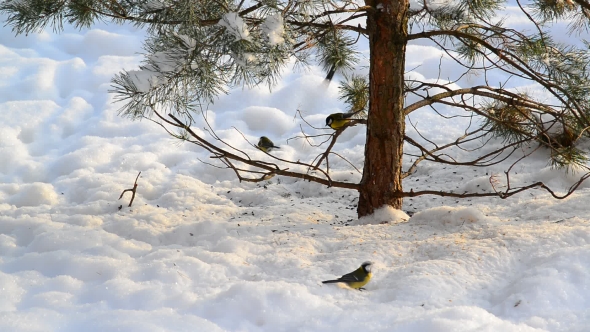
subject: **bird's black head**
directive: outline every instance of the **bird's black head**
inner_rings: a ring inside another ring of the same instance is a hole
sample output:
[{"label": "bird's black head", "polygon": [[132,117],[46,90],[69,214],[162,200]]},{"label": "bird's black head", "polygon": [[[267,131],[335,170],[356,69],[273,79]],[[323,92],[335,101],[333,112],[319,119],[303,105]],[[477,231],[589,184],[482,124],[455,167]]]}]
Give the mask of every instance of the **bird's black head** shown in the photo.
[{"label": "bird's black head", "polygon": [[331,115],[327,117],[326,120],[326,126],[331,126],[331,125],[333,122],[333,118]]},{"label": "bird's black head", "polygon": [[362,262],[361,266],[366,273],[370,273],[371,271],[371,270],[373,263],[369,261],[367,261],[363,263]]}]

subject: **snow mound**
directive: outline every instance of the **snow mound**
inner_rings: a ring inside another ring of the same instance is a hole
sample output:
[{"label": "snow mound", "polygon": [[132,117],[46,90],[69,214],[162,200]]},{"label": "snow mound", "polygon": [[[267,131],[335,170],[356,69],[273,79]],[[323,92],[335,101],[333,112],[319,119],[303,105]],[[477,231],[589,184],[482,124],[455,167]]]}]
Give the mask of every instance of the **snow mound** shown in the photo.
[{"label": "snow mound", "polygon": [[394,208],[390,206],[384,206],[374,211],[372,215],[362,217],[358,220],[352,223],[352,225],[382,224],[387,223],[391,223],[391,224],[409,221],[410,217],[406,213],[400,210]]},{"label": "snow mound", "polygon": [[420,224],[426,224],[436,228],[444,229],[450,227],[471,226],[475,224],[484,224],[495,223],[495,219],[489,217],[485,215],[480,211],[473,207],[459,207],[441,206],[422,211],[414,214],[410,220],[411,223]]},{"label": "snow mound", "polygon": [[58,201],[58,196],[51,184],[35,182],[35,183],[20,185],[15,194],[9,199],[9,203],[17,207],[30,206],[37,206],[45,204],[56,204]]},{"label": "snow mound", "polygon": [[[240,116],[241,118],[247,125],[249,130],[262,133],[263,135],[280,136],[292,129],[295,125],[292,116],[289,116],[282,111],[276,108],[255,106],[245,108]],[[265,121],[260,121],[260,119],[265,119]]]}]

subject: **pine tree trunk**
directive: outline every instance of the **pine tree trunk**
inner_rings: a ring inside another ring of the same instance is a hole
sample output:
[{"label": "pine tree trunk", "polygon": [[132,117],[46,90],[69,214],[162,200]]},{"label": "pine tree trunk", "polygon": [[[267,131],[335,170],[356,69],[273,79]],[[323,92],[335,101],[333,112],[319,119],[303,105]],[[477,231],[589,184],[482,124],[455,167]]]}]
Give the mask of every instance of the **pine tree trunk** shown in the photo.
[{"label": "pine tree trunk", "polygon": [[361,181],[359,202],[357,210],[359,217],[371,214],[377,209],[384,205],[388,205],[398,209],[402,208],[402,197],[396,197],[395,192],[402,190],[402,168],[403,140],[405,129],[403,95],[406,44],[407,40],[407,13],[409,6],[408,0],[366,0],[367,5],[371,5],[377,10],[368,13],[367,24],[370,46],[370,94],[369,107],[363,176]]}]

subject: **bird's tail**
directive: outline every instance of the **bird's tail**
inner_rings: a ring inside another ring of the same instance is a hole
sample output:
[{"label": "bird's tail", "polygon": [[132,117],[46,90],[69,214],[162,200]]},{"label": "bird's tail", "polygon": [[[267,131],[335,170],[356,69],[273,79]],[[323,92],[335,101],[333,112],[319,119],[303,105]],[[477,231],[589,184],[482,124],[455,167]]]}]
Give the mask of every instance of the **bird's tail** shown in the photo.
[{"label": "bird's tail", "polygon": [[342,281],[337,280],[325,280],[327,281],[322,281],[322,283],[338,283]]},{"label": "bird's tail", "polygon": [[355,112],[345,113],[344,117],[346,118],[350,118],[355,116],[359,113],[363,111],[363,109],[359,109],[361,110],[353,111]]},{"label": "bird's tail", "polygon": [[325,79],[329,83],[332,79],[336,71],[336,65],[334,64],[332,64],[331,68],[329,70],[327,75]]}]

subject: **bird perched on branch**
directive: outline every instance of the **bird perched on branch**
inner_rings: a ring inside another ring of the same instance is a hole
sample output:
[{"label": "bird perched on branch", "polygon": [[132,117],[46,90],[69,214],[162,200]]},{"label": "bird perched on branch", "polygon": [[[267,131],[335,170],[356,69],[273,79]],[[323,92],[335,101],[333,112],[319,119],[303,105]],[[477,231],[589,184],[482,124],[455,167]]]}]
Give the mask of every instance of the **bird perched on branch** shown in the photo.
[{"label": "bird perched on branch", "polygon": [[274,145],[274,144],[270,139],[265,136],[261,136],[263,137],[260,137],[257,147],[261,150],[267,153],[276,148],[277,149],[281,148],[279,147]]},{"label": "bird perched on branch", "polygon": [[362,111],[363,110],[360,110],[355,112],[349,113],[334,113],[329,115],[326,119],[326,126],[330,126],[332,129],[337,130],[342,128],[347,125],[350,121],[355,120],[351,118],[356,115],[358,113]]},{"label": "bird perched on branch", "polygon": [[362,263],[360,267],[354,271],[350,273],[346,274],[339,278],[334,280],[330,280],[322,281],[322,283],[344,283],[350,287],[354,289],[363,290],[363,286],[367,284],[370,280],[372,276],[371,268],[373,263],[368,261],[363,263]]}]

